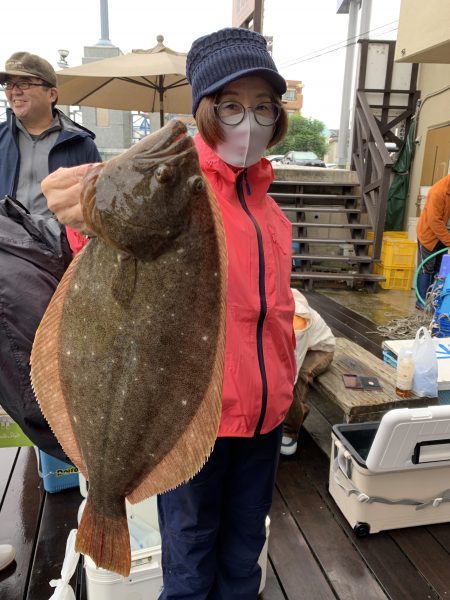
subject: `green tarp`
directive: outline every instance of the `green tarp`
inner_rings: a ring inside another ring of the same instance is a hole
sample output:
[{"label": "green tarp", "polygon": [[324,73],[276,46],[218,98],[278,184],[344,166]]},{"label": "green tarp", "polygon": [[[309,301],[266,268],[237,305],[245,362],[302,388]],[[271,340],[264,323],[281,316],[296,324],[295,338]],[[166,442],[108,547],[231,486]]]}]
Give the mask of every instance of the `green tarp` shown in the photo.
[{"label": "green tarp", "polygon": [[406,139],[402,147],[392,168],[394,175],[393,180],[389,189],[386,219],[384,229],[386,231],[399,231],[403,230],[406,201],[408,191],[410,168],[414,152],[415,126],[415,120],[413,119]]}]

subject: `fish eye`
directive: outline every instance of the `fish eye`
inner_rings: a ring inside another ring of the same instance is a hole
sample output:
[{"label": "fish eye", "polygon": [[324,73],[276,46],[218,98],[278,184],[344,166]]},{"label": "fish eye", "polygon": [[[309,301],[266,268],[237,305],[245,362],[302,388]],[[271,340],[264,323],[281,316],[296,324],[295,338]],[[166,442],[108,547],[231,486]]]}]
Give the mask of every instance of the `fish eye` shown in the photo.
[{"label": "fish eye", "polygon": [[165,165],[161,165],[163,166],[159,166],[156,170],[155,175],[156,180],[160,183],[166,183],[171,180],[172,175],[170,167],[169,167]]},{"label": "fish eye", "polygon": [[201,176],[193,176],[188,180],[188,184],[190,191],[196,193],[200,192],[204,190],[205,186],[203,179]]}]

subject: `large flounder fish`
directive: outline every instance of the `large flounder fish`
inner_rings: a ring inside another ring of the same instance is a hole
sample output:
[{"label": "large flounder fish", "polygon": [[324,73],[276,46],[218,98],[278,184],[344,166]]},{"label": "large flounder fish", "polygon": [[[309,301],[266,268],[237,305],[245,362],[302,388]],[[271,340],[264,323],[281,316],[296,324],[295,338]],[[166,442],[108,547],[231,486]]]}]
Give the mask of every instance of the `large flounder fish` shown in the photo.
[{"label": "large flounder fish", "polygon": [[96,236],[71,263],[51,302],[37,332],[31,357],[33,386],[42,411],[67,454],[89,481],[89,495],[77,535],[76,550],[91,556],[98,566],[126,575],[130,572],[131,556],[124,498],[133,503],[175,487],[190,478],[203,466],[215,442],[220,418],[225,336],[226,245],[219,208],[201,172],[195,147],[182,123],[174,121],[118,157],[92,167],[84,179],[83,217]]}]

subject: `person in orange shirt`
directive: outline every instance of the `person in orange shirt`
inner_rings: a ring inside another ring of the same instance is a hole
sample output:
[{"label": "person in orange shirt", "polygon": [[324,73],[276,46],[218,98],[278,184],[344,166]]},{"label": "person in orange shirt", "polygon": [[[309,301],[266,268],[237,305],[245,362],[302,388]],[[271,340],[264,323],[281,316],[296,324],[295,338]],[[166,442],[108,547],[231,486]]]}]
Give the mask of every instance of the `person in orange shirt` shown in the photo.
[{"label": "person in orange shirt", "polygon": [[[450,174],[437,182],[430,188],[424,208],[421,214],[417,225],[418,259],[419,264],[430,255],[439,250],[450,247],[450,234],[447,228],[447,223],[450,218]],[[421,297],[425,300],[428,289],[433,282],[435,275],[439,272],[443,253],[428,261],[423,265],[417,279],[417,288]],[[423,305],[417,300],[416,308],[423,311]]]}]

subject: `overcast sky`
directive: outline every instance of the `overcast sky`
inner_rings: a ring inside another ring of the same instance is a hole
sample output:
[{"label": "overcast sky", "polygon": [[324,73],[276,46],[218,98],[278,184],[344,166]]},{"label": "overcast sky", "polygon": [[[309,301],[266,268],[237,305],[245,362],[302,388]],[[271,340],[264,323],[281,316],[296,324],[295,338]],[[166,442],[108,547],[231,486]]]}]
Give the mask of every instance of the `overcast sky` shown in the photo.
[{"label": "overcast sky", "polygon": [[[264,34],[274,36],[274,60],[285,78],[302,80],[304,84],[304,115],[320,119],[330,128],[338,128],[346,48],[335,49],[345,45],[347,36],[348,15],[336,15],[336,0],[265,0]],[[80,65],[84,46],[96,44],[100,37],[100,0],[79,0],[75,2],[56,0],[22,0],[17,4],[13,2],[2,2],[1,14],[2,30],[0,37],[0,66],[14,51],[25,50],[39,54],[51,62],[57,70],[58,48],[69,49],[68,61],[70,66]],[[209,32],[231,25],[232,0],[109,0],[109,39],[125,53],[135,48],[150,48],[156,44],[156,36],[162,33],[166,45],[178,51],[187,51],[194,39]],[[370,38],[378,39],[395,39],[400,4],[400,0],[373,0]]]}]

